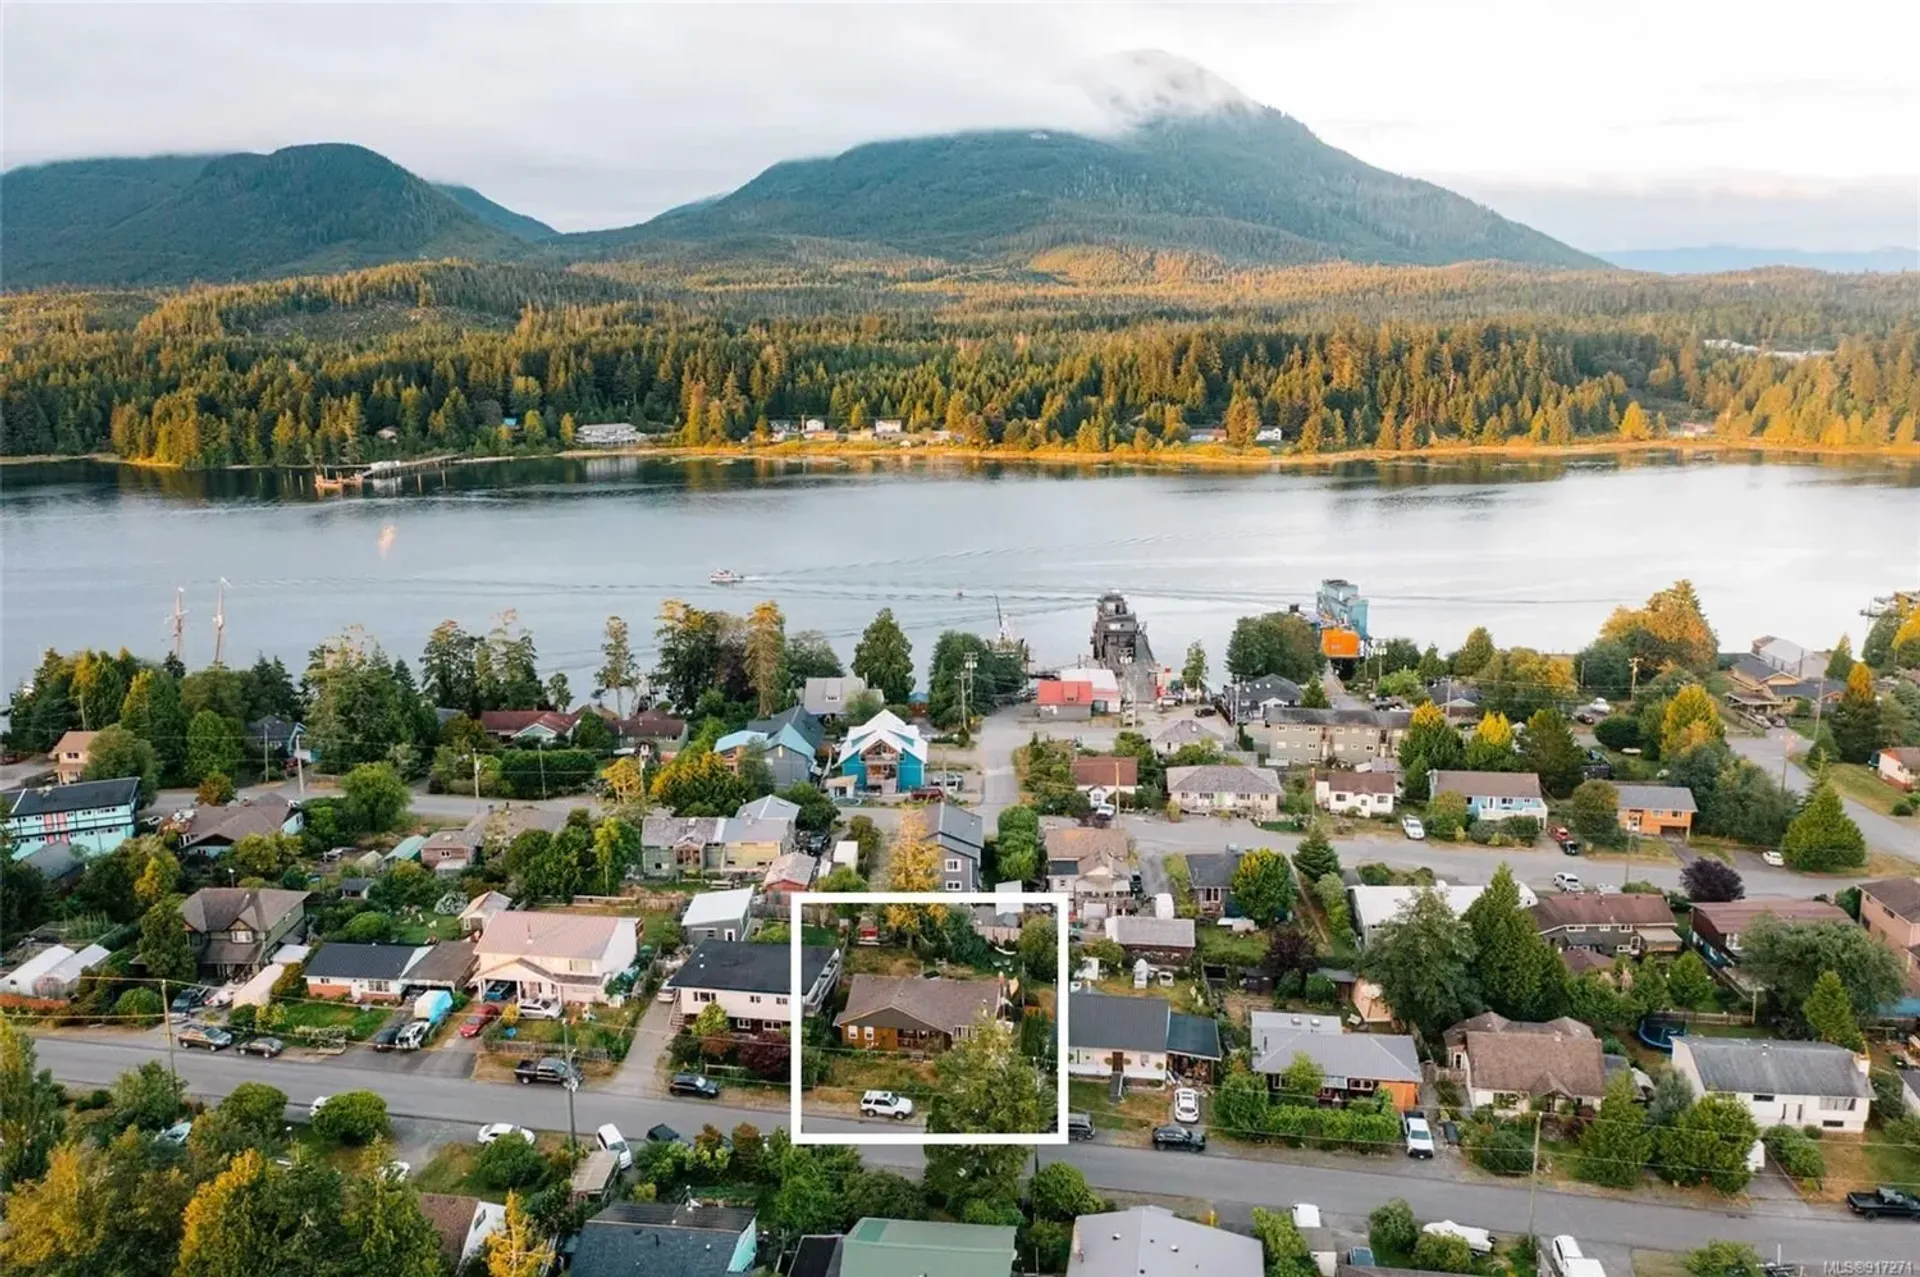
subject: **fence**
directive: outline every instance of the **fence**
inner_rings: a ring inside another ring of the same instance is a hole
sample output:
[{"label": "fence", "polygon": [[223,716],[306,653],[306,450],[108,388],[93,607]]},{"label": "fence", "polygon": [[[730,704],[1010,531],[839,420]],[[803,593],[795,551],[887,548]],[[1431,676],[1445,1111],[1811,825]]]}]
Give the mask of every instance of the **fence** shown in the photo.
[{"label": "fence", "polygon": [[521,1059],[564,1055],[578,1062],[584,1061],[591,1062],[611,1060],[611,1053],[603,1047],[574,1045],[564,1050],[561,1043],[550,1041],[526,1041],[496,1038],[489,1038],[482,1041],[482,1050],[488,1054]]},{"label": "fence", "polygon": [[598,907],[621,907],[645,910],[683,910],[692,893],[673,893],[639,892],[611,896],[578,894],[573,897],[572,903],[577,906]]}]

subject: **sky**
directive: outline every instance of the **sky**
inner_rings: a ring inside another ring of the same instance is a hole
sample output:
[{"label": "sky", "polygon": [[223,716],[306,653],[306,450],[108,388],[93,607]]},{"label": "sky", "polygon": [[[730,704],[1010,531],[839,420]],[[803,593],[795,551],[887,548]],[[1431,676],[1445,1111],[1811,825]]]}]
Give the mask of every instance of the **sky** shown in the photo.
[{"label": "sky", "polygon": [[1910,69],[1920,38],[1920,5],[1890,1],[1566,0],[1217,5],[911,3],[875,4],[106,4],[9,2],[0,7],[0,159],[8,166],[82,156],[260,150],[313,141],[359,142],[434,180],[460,182],[566,231],[633,224],[677,204],[731,190],[770,164],[882,138],[992,127],[1099,128],[1109,124],[1079,83],[1122,51],[1154,48],[1192,61],[1374,165],[1439,182],[1590,251],[1722,243],[1849,251],[1920,241],[1920,80]]}]

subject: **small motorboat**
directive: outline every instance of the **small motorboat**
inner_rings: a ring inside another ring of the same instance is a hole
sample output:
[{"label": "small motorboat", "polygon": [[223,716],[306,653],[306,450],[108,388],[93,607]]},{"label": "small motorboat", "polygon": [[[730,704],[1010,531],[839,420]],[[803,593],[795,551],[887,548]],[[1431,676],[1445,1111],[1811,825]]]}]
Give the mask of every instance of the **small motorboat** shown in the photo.
[{"label": "small motorboat", "polygon": [[742,583],[746,578],[742,575],[730,569],[721,569],[710,574],[709,580],[711,584],[720,585],[732,585]]}]

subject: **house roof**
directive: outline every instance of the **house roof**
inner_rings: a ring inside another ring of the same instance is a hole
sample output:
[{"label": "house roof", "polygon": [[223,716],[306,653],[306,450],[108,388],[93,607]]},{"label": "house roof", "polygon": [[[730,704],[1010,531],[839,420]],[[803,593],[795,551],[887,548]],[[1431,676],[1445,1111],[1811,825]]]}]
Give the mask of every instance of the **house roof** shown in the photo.
[{"label": "house roof", "polygon": [[417,946],[390,944],[329,942],[316,949],[307,960],[304,973],[309,979],[330,980],[381,979],[398,981],[408,970],[422,950]]},{"label": "house roof", "polygon": [[735,817],[743,819],[792,821],[797,819],[801,810],[798,804],[777,795],[770,794],[744,804],[736,810]]},{"label": "house roof", "polygon": [[575,1245],[570,1271],[582,1277],[722,1277],[730,1271],[737,1238],[755,1225],[755,1211],[741,1207],[618,1201],[585,1222]]},{"label": "house roof", "polygon": [[1069,1046],[1094,1050],[1163,1051],[1168,1048],[1171,1005],[1166,999],[1158,997],[1129,997],[1090,992],[1069,992]]},{"label": "house roof", "polygon": [[405,975],[407,983],[459,985],[465,981],[476,961],[476,945],[470,941],[443,941],[437,944],[425,946]]},{"label": "house roof", "polygon": [[783,728],[789,728],[813,750],[817,750],[825,738],[825,728],[816,714],[803,705],[795,705],[768,717],[751,721],[747,725],[750,730],[764,731],[771,736],[778,735]]},{"label": "house roof", "polygon": [[18,863],[34,868],[48,882],[58,882],[75,873],[83,870],[86,862],[84,858],[75,852],[70,842],[58,841],[44,844],[31,854],[19,858]]},{"label": "house roof", "polygon": [[1125,755],[1101,755],[1075,758],[1072,764],[1072,776],[1077,787],[1132,787],[1138,784],[1138,758]]},{"label": "house roof", "polygon": [[931,834],[946,849],[959,851],[977,859],[984,845],[984,824],[981,814],[949,802],[934,803]]},{"label": "house roof", "polygon": [[1920,769],[1920,747],[1897,747],[1880,750],[1881,755],[1890,757],[1907,769],[1911,770]]},{"label": "house roof", "polygon": [[1612,964],[1612,958],[1592,948],[1575,946],[1559,950],[1559,956],[1569,973],[1576,976],[1609,969]]},{"label": "house roof", "polygon": [[[1349,888],[1347,893],[1352,905],[1353,918],[1363,931],[1392,921],[1411,903],[1419,891],[1430,888],[1410,886],[1379,886],[1359,885]],[[1429,889],[1439,892],[1456,915],[1461,915],[1486,888],[1482,884],[1439,884]]]},{"label": "house roof", "polygon": [[841,677],[811,677],[807,679],[802,695],[802,704],[811,713],[817,715],[842,713],[848,702],[868,690],[864,680],[856,676]]},{"label": "house roof", "polygon": [[1292,706],[1268,708],[1263,716],[1266,725],[1362,726],[1385,730],[1400,730],[1410,726],[1412,715],[1410,711],[1345,708],[1307,708]]},{"label": "house roof", "polygon": [[1623,893],[1605,894],[1560,894],[1540,900],[1530,911],[1538,930],[1546,931],[1561,927],[1607,925],[1637,928],[1672,927],[1674,920],[1672,912],[1663,895],[1648,893]]},{"label": "house roof", "polygon": [[1222,764],[1171,768],[1167,770],[1167,789],[1171,793],[1215,794],[1220,793],[1243,794],[1280,794],[1281,788],[1277,773],[1271,769]]},{"label": "house roof", "polygon": [[1260,1277],[1264,1269],[1263,1248],[1258,1240],[1184,1219],[1159,1206],[1136,1206],[1128,1210],[1079,1216],[1075,1222],[1066,1277],[1185,1277],[1190,1274],[1206,1277]]},{"label": "house roof", "polygon": [[1475,1089],[1541,1096],[1599,1097],[1605,1090],[1602,1044],[1587,1025],[1564,1017],[1548,1022],[1518,1022],[1491,1013],[1457,1024],[1444,1035],[1447,1044],[1465,1049]]},{"label": "house roof", "polygon": [[181,908],[182,917],[189,930],[206,934],[226,931],[241,922],[257,932],[269,932],[295,910],[303,905],[310,893],[272,888],[215,888],[202,888],[184,901]]},{"label": "house roof", "polygon": [[83,754],[87,752],[98,733],[91,731],[71,730],[64,733],[55,744],[50,752],[55,756],[68,753],[78,753]]},{"label": "house roof", "polygon": [[1160,747],[1179,746],[1192,743],[1210,743],[1216,745],[1222,744],[1222,736],[1207,729],[1196,719],[1177,719],[1166,726],[1152,738],[1155,745]]},{"label": "house roof", "polygon": [[463,830],[478,846],[490,839],[507,842],[526,832],[537,830],[553,834],[565,827],[569,813],[564,810],[522,804],[510,804],[476,815]]},{"label": "house roof", "polygon": [[1185,858],[1189,873],[1189,881],[1192,886],[1225,889],[1230,887],[1232,878],[1238,863],[1238,857],[1225,852],[1188,853]]},{"label": "house roof", "polygon": [[1200,1059],[1219,1060],[1223,1058],[1218,1021],[1211,1017],[1172,1012],[1169,1017],[1166,1048],[1170,1053]]},{"label": "house roof", "polygon": [[753,727],[730,733],[718,739],[711,748],[715,754],[724,754],[740,748],[765,751],[783,749],[809,759],[815,754],[816,745],[791,724],[783,724],[771,730],[760,730]]},{"label": "house roof", "polygon": [[1747,898],[1738,901],[1695,903],[1692,918],[1696,933],[1704,921],[1723,936],[1738,934],[1748,928],[1761,916],[1770,915],[1784,922],[1853,922],[1843,909],[1827,901],[1790,899]]},{"label": "house roof", "polygon": [[250,746],[267,745],[285,747],[295,733],[302,730],[300,724],[273,716],[266,716],[245,724],[246,740]]},{"label": "house roof", "polygon": [[1704,1090],[1748,1094],[1773,1094],[1868,1098],[1872,1094],[1868,1079],[1859,1071],[1854,1054],[1842,1047],[1824,1043],[1758,1039],[1691,1037],[1675,1038],[1676,1051],[1685,1048],[1690,1054]]},{"label": "house roof", "polygon": [[1618,796],[1618,809],[1623,810],[1659,810],[1694,813],[1697,809],[1692,791],[1680,786],[1620,784],[1615,786]]},{"label": "house roof", "polygon": [[724,834],[725,817],[681,817],[669,815],[648,815],[642,819],[642,845],[648,847],[670,847],[683,844],[705,845],[722,842]]},{"label": "house roof", "polygon": [[1390,770],[1346,771],[1315,772],[1316,784],[1328,784],[1330,793],[1373,794],[1394,794],[1397,790],[1399,779],[1396,773]]},{"label": "house roof", "polygon": [[1195,944],[1194,920],[1187,918],[1164,919],[1133,915],[1107,917],[1105,924],[1107,936],[1124,947],[1165,948],[1193,948]]},{"label": "house roof", "polygon": [[481,957],[507,957],[537,959],[600,959],[623,927],[630,931],[636,923],[634,918],[508,910],[496,914],[486,921],[475,950]]},{"label": "house roof", "polygon": [[732,890],[699,892],[690,899],[681,919],[682,928],[713,925],[729,922],[737,922],[746,915],[751,906],[754,894],[754,888],[746,887]]},{"label": "house roof", "polygon": [[[755,993],[791,994],[790,949],[785,945],[737,941],[707,940],[700,943],[683,966],[666,981],[667,987]],[[802,981],[810,990],[836,951],[829,946],[802,946]]]},{"label": "house roof", "polygon": [[181,847],[188,848],[214,841],[232,843],[249,836],[280,833],[297,809],[297,805],[278,794],[269,794],[256,799],[244,799],[223,805],[197,808],[181,838]]},{"label": "house roof", "polygon": [[800,852],[786,852],[776,857],[769,865],[763,880],[763,887],[784,884],[795,884],[802,887],[810,886],[814,880],[819,862],[814,856]]},{"label": "house roof", "polygon": [[793,831],[793,822],[789,819],[773,817],[737,817],[725,818],[721,823],[718,841],[732,845],[760,843],[783,843]]},{"label": "house roof", "polygon": [[1036,689],[1036,703],[1041,706],[1091,706],[1096,698],[1093,684],[1083,681],[1069,681],[1058,679],[1046,679],[1039,682]]},{"label": "house roof", "polygon": [[1010,1226],[992,1226],[942,1222],[863,1218],[850,1229],[842,1242],[840,1277],[979,1277],[1009,1277],[1015,1258],[1015,1229]]},{"label": "house roof", "polygon": [[897,1011],[950,1034],[973,1025],[983,1014],[990,1018],[995,1014],[1002,997],[1000,987],[996,980],[967,980],[891,977],[857,974],[851,978],[846,1007],[834,1020],[836,1027],[849,1022],[858,1022],[878,1012]]},{"label": "house roof", "polygon": [[484,731],[494,735],[516,735],[536,725],[543,727],[557,735],[565,736],[573,730],[578,720],[579,714],[545,710],[491,710],[481,712],[479,722]]},{"label": "house roof", "polygon": [[136,778],[84,781],[71,784],[18,789],[0,796],[6,800],[9,817],[17,818],[125,806],[136,810],[140,805],[139,795],[140,781]]},{"label": "house roof", "polygon": [[1109,855],[1124,865],[1128,851],[1128,837],[1124,830],[1113,828],[1100,829],[1079,826],[1045,829],[1043,837],[1045,851],[1049,859],[1069,859],[1081,865],[1102,854]]},{"label": "house roof", "polygon": [[1319,1064],[1324,1074],[1334,1078],[1360,1078],[1378,1081],[1419,1082],[1422,1076],[1417,1051],[1412,1038],[1402,1035],[1348,1033],[1337,1031],[1320,1031],[1303,1021],[1314,1019],[1283,1012],[1252,1012],[1250,1019],[1250,1044],[1253,1069],[1258,1072],[1276,1074],[1284,1071],[1296,1053],[1305,1053]]},{"label": "house roof", "polygon": [[650,709],[635,716],[615,721],[612,726],[619,735],[634,739],[661,740],[679,740],[687,731],[686,721],[660,710]]},{"label": "house roof", "polygon": [[1920,921],[1920,878],[1900,877],[1876,880],[1861,884],[1860,890],[1865,894],[1870,894],[1877,901],[1908,922]]},{"label": "house roof", "polygon": [[836,757],[838,762],[843,763],[862,754],[870,747],[883,742],[904,756],[910,755],[924,761],[927,755],[927,741],[918,731],[890,711],[883,710],[867,721],[853,728],[842,743]]},{"label": "house roof", "polygon": [[800,1238],[787,1277],[830,1277],[838,1271],[839,1250],[843,1238],[837,1234],[827,1235],[816,1234]]},{"label": "house roof", "polygon": [[479,918],[483,920],[510,908],[513,900],[501,892],[489,890],[471,899],[459,915],[462,919]]},{"label": "house roof", "polygon": [[1529,772],[1494,772],[1459,770],[1440,770],[1432,773],[1432,794],[1437,795],[1450,792],[1459,793],[1469,798],[1482,797],[1542,800],[1542,794],[1537,774]]},{"label": "house roof", "polygon": [[418,1196],[422,1212],[438,1233],[443,1254],[457,1261],[461,1257],[479,1199],[468,1196],[430,1193],[423,1193]]}]

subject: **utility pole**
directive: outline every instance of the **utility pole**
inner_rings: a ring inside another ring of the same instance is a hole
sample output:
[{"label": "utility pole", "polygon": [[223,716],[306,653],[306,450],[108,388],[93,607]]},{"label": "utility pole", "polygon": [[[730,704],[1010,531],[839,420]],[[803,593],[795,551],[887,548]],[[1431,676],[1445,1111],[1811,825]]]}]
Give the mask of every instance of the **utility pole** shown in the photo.
[{"label": "utility pole", "polygon": [[974,672],[977,666],[977,654],[968,651],[964,657],[960,678],[961,684],[962,729],[971,732],[971,695]]},{"label": "utility pole", "polygon": [[1639,656],[1630,657],[1630,703],[1637,695],[1637,678],[1642,662]]},{"label": "utility pole", "polygon": [[184,607],[184,587],[177,587],[175,607],[170,620],[170,629],[173,655],[177,660],[182,658],[184,631],[184,621],[186,614]]},{"label": "utility pole", "polygon": [[160,986],[169,1073],[177,1084],[178,1080],[174,1054],[174,1037],[171,1016],[171,1005],[168,995],[168,981],[163,977],[160,981]]},{"label": "utility pole", "polygon": [[578,1142],[575,1111],[575,1094],[578,1084],[578,1071],[571,1051],[569,1027],[566,1020],[564,998],[560,1005],[563,1040],[563,1051],[570,1073],[565,1085],[567,1096],[570,1145],[577,1146]]},{"label": "utility pole", "polygon": [[224,589],[228,583],[224,578],[220,578],[217,593],[215,610],[213,620],[215,639],[213,665],[219,667],[222,661],[224,626]]}]

